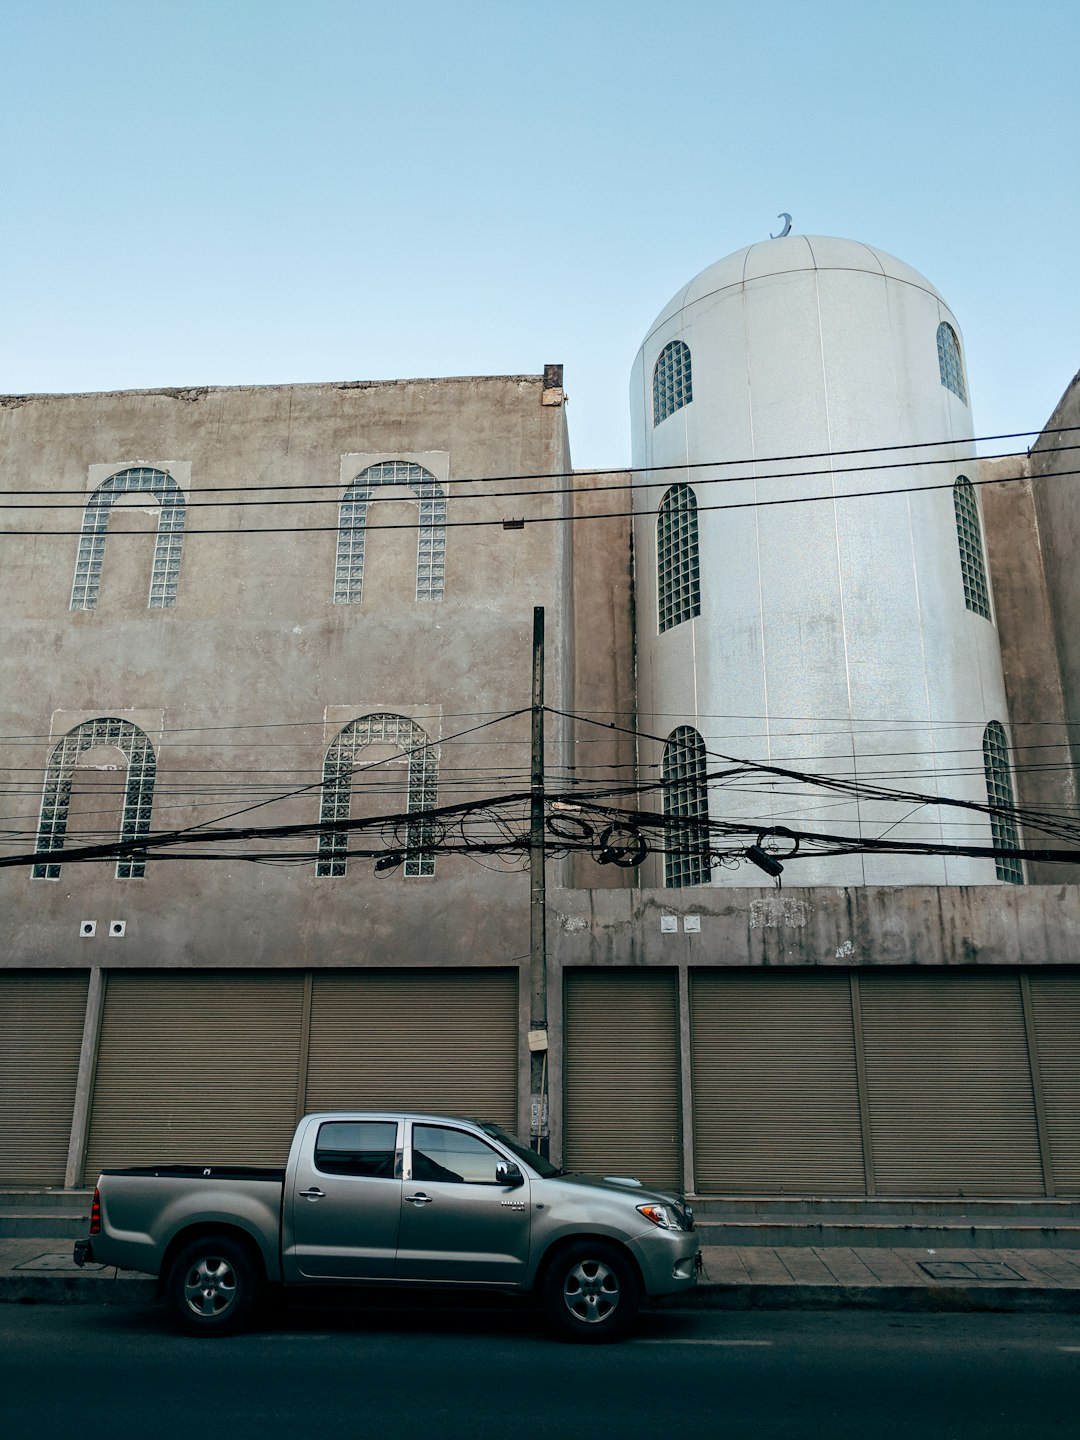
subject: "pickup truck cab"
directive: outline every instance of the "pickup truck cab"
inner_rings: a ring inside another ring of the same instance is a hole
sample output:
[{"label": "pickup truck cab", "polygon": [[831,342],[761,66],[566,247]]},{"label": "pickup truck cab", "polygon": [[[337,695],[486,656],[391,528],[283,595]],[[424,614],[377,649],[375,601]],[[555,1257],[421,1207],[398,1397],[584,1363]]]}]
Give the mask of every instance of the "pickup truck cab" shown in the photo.
[{"label": "pickup truck cab", "polygon": [[89,1238],[75,1243],[75,1262],[94,1261],[158,1275],[176,1319],[187,1333],[222,1335],[239,1329],[267,1285],[291,1288],[344,1285],[466,1286],[535,1294],[563,1334],[586,1341],[617,1338],[630,1326],[642,1299],[678,1293],[695,1285],[699,1260],[691,1210],[680,1196],[646,1190],[634,1179],[565,1174],[498,1127],[453,1117],[380,1111],[315,1113],[300,1120],[285,1170],[186,1166],[105,1170],[97,1183]]}]

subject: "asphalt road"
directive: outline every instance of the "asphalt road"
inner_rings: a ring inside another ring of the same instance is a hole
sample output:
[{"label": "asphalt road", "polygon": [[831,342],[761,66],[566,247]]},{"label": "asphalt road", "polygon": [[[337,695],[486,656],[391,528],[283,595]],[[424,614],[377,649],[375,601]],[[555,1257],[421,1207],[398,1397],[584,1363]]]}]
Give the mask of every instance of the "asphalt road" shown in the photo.
[{"label": "asphalt road", "polygon": [[150,1437],[154,1440],[233,1435],[296,1440],[384,1435],[399,1440],[567,1435],[584,1440],[666,1440],[683,1435],[753,1440],[810,1440],[814,1437],[921,1440],[1075,1439],[1080,1433],[1080,1316],[933,1315],[839,1312],[669,1312],[646,1316],[633,1339],[616,1346],[580,1347],[554,1339],[540,1318],[518,1308],[449,1306],[434,1313],[423,1301],[391,1309],[295,1309],[267,1318],[255,1332],[220,1342],[178,1338],[160,1308],[0,1305],[0,1423],[8,1436]]}]

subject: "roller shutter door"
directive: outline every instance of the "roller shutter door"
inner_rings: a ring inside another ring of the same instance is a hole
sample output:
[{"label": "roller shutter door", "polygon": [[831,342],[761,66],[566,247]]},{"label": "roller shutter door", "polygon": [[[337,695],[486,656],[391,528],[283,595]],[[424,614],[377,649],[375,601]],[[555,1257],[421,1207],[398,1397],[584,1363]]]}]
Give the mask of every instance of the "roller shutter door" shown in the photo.
[{"label": "roller shutter door", "polygon": [[86,972],[49,972],[0,975],[0,1184],[23,1186],[60,1186],[64,1184],[89,979]]},{"label": "roller shutter door", "polygon": [[866,1186],[849,979],[845,973],[691,972],[692,1061],[696,1191],[700,1193],[782,1195],[863,1194]]},{"label": "roller shutter door", "polygon": [[1044,1190],[1019,979],[1017,975],[963,972],[911,973],[863,971],[860,982],[867,1083],[877,1193],[883,1195],[1000,1195],[1035,1196]]},{"label": "roller shutter door", "polygon": [[433,971],[318,972],[313,975],[308,1069],[305,1108],[310,1111],[339,1108],[408,1108],[489,1119],[514,1131],[517,1123],[518,996],[516,970]]},{"label": "roller shutter door", "polygon": [[1047,1135],[1056,1195],[1069,1197],[1080,1196],[1080,976],[1075,972],[1029,972],[1032,1006],[1040,1070]]},{"label": "roller shutter door", "polygon": [[565,1167],[602,1173],[633,1176],[667,1188],[682,1188],[682,1165],[678,1037],[677,976],[669,972],[592,970],[567,972],[565,994]]},{"label": "roller shutter door", "polygon": [[295,972],[255,975],[243,972],[114,972],[107,978],[85,1176],[89,1180],[107,1166],[161,1163],[203,1163],[284,1164],[295,1125],[303,1012],[304,976]]}]

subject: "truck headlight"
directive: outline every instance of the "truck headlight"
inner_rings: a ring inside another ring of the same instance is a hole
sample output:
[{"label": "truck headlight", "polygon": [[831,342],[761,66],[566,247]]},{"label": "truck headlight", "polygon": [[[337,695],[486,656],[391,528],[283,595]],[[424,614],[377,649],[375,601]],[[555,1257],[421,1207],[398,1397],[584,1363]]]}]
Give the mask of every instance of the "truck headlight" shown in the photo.
[{"label": "truck headlight", "polygon": [[643,1216],[654,1224],[661,1228],[676,1231],[683,1228],[679,1217],[670,1206],[660,1204],[651,1203],[640,1205],[636,1207]]}]

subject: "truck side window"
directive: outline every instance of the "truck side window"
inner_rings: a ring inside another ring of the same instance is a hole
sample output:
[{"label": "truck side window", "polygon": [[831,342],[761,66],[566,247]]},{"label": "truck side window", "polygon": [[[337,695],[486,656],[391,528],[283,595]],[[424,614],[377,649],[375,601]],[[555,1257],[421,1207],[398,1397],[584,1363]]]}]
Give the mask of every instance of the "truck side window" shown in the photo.
[{"label": "truck side window", "polygon": [[412,1129],[412,1178],[416,1181],[496,1184],[496,1164],[501,1157],[484,1142],[465,1132],[443,1127],[417,1124]]},{"label": "truck side window", "polygon": [[397,1135],[397,1124],[392,1121],[363,1121],[359,1122],[328,1122],[320,1125],[315,1148],[315,1167],[323,1173],[374,1178],[394,1178]]}]

